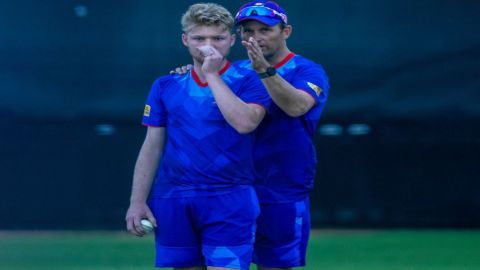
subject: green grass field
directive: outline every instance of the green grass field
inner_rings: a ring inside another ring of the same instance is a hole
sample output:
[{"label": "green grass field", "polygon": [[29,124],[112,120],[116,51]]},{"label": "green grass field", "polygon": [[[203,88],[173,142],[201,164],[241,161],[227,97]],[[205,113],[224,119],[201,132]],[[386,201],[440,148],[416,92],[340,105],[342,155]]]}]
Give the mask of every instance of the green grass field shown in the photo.
[{"label": "green grass field", "polygon": [[[361,231],[322,230],[313,232],[308,253],[308,266],[305,270],[447,270],[480,270],[480,231],[400,231],[396,230],[388,231]],[[58,232],[0,232],[0,270],[101,270],[120,269],[139,270],[152,269],[154,250],[152,237],[137,238],[123,233],[101,232],[90,233]]]}]

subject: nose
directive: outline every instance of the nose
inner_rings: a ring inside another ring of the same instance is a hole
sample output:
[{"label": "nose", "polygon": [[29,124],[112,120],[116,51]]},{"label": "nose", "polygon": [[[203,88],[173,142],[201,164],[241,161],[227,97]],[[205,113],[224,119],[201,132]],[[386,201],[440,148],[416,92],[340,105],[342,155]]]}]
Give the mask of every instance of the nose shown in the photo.
[{"label": "nose", "polygon": [[211,39],[205,39],[204,45],[210,45],[211,47],[212,43]]},{"label": "nose", "polygon": [[258,31],[254,31],[251,36],[254,40],[258,42],[261,38],[261,36],[259,32]]}]

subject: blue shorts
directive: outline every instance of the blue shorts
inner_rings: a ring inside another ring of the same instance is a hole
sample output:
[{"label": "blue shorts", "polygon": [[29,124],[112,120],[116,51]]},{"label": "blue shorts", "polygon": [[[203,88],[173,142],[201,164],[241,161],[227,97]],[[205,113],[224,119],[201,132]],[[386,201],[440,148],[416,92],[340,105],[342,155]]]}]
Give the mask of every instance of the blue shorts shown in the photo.
[{"label": "blue shorts", "polygon": [[309,198],[298,202],[288,203],[270,203],[260,204],[261,212],[257,222],[257,229],[253,261],[256,265],[273,268],[285,268],[305,266],[306,260],[306,253],[310,230]]},{"label": "blue shorts", "polygon": [[256,195],[252,187],[246,188],[219,195],[173,198],[155,198],[150,201],[150,206],[158,225],[155,229],[156,255],[156,267],[168,267],[181,268],[199,266],[212,266],[239,269],[248,269],[252,259],[253,245],[255,239],[256,219],[259,213],[259,207]]}]

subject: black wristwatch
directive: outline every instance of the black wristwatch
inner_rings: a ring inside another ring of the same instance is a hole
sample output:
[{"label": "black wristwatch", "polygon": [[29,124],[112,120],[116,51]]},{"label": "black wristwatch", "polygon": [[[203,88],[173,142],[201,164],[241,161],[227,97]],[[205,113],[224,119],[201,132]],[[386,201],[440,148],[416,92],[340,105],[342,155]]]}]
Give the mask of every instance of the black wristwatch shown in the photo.
[{"label": "black wristwatch", "polygon": [[272,66],[271,66],[267,68],[265,72],[261,73],[257,73],[261,79],[263,79],[273,76],[277,73],[276,69]]}]

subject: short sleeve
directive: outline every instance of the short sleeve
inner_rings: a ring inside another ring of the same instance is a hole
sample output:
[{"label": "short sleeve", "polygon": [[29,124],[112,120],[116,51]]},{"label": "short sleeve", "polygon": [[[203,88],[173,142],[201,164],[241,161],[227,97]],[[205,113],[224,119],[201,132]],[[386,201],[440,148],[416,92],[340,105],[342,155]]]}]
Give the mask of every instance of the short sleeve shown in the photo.
[{"label": "short sleeve", "polygon": [[167,113],[164,105],[162,101],[161,94],[162,92],[160,80],[156,80],[153,84],[149,93],[145,106],[142,120],[142,124],[148,126],[152,126],[157,127],[166,126],[167,118]]},{"label": "short sleeve", "polygon": [[291,84],[296,88],[302,90],[310,94],[314,98],[316,105],[325,103],[328,97],[329,87],[329,83],[328,78],[325,72],[321,66],[317,65],[313,65],[309,66],[303,66],[298,69],[294,80]]}]

